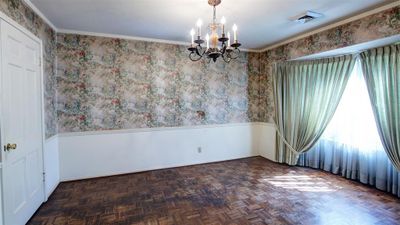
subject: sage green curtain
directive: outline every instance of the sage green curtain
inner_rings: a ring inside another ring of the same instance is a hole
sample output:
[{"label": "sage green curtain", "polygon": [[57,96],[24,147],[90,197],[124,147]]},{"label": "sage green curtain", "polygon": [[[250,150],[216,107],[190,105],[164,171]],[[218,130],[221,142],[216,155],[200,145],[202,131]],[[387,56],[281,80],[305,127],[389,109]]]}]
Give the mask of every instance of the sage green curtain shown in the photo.
[{"label": "sage green curtain", "polygon": [[307,61],[293,61],[278,63],[273,74],[273,79],[275,110],[275,122],[277,133],[276,148],[277,146],[277,158],[278,162],[296,165],[300,154],[307,151],[313,147],[320,137],[333,116],[342,95],[355,63],[355,58],[350,55],[338,57]]},{"label": "sage green curtain", "polygon": [[366,52],[361,53],[361,57],[363,72],[366,82],[376,122],[381,140],[385,150],[390,160],[396,168],[400,171],[400,88],[400,45],[392,45],[364,51]]}]

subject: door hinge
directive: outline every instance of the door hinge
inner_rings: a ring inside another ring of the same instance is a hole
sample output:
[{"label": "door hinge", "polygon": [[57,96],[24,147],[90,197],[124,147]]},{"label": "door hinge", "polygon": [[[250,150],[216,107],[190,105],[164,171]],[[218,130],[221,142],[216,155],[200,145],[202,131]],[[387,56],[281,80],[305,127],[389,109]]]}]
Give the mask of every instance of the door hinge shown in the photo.
[{"label": "door hinge", "polygon": [[41,173],[43,174],[43,182],[45,182],[45,172]]}]

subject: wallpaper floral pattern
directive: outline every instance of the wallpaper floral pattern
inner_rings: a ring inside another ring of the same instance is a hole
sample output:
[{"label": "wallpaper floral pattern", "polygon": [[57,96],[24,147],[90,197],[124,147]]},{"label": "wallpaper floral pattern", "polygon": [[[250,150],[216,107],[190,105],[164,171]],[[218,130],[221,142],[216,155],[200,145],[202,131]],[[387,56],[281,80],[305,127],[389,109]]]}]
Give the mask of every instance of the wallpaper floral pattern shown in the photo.
[{"label": "wallpaper floral pattern", "polygon": [[326,51],[399,34],[400,30],[400,7],[396,7],[278,47],[262,53],[242,53],[238,60],[229,64],[220,63],[190,62],[187,58],[187,52],[185,46],[76,35],[56,34],[45,22],[19,0],[0,0],[0,10],[43,40],[44,52],[45,109],[46,138],[64,132],[153,127],[232,123],[237,122],[272,122],[274,112],[271,76],[273,65],[277,62]]},{"label": "wallpaper floral pattern", "polygon": [[[58,97],[57,108],[59,132],[66,132],[153,127],[162,127],[247,122],[254,113],[249,113],[249,96],[257,97],[257,93],[248,92],[249,79],[248,74],[248,58],[247,53],[242,53],[236,61],[228,64],[220,62],[208,64],[204,61],[190,62],[187,56],[187,50],[185,46],[97,37],[66,34],[59,34],[57,46],[58,64],[57,83]],[[256,110],[256,105],[251,106]]]},{"label": "wallpaper floral pattern", "polygon": [[30,9],[23,4],[20,0],[0,0],[0,10],[5,14],[40,38],[43,42],[43,50],[44,54],[43,58],[44,68],[44,74],[45,116],[45,135],[47,139],[57,133],[56,104],[56,81],[55,77],[56,69],[55,71],[56,47],[56,35],[53,29],[50,27]]},{"label": "wallpaper floral pattern", "polygon": [[264,96],[264,86],[261,85],[263,80],[265,77],[261,72],[260,62],[260,58],[261,54],[259,53],[250,52],[248,55],[249,79],[248,87],[249,105],[249,118],[251,122],[259,122],[264,117],[263,113],[258,109],[263,105],[262,96]]},{"label": "wallpaper floral pattern", "polygon": [[[259,99],[260,103],[257,110],[259,116],[258,121],[263,122],[273,122],[274,107],[273,103],[272,80],[272,70],[275,63],[317,53],[331,50],[349,46],[365,42],[400,34],[400,7],[395,7],[390,9],[328,30],[309,36],[261,53],[259,66],[260,70]],[[256,53],[250,53],[249,58],[256,57],[251,55]]]}]

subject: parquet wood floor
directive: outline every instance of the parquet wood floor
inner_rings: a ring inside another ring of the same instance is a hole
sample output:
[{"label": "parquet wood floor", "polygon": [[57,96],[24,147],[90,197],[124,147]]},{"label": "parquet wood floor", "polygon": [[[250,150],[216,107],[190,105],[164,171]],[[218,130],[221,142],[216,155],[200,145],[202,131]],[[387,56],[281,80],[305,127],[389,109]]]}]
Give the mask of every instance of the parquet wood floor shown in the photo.
[{"label": "parquet wood floor", "polygon": [[400,199],[365,185],[324,172],[307,168],[293,167],[274,163],[260,157],[215,163],[145,172],[116,176],[61,183],[47,202],[41,207],[28,224],[33,225],[98,225],[102,224],[113,225],[135,224],[139,225],[154,224],[162,225],[177,224],[187,225],[196,224],[226,224],[235,225],[258,224],[272,224],[281,225],[294,224],[315,225],[319,224],[330,225],[379,225],[400,224]]}]

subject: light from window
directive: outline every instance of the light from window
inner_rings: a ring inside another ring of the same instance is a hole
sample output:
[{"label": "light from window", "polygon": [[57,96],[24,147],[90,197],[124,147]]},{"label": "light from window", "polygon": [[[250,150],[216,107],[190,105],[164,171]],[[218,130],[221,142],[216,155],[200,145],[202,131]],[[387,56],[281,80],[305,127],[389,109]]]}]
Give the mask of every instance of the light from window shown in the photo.
[{"label": "light from window", "polygon": [[293,189],[298,191],[307,192],[333,192],[343,188],[327,181],[319,177],[314,176],[302,175],[289,174],[278,176],[273,176],[263,179],[263,181],[267,182],[272,185],[276,187],[287,189]]},{"label": "light from window", "polygon": [[341,100],[335,113],[330,123],[324,133],[322,139],[333,141],[350,147],[359,149],[362,152],[366,152],[383,151],[383,147],[381,143],[375,122],[373,112],[369,98],[368,91],[362,74],[361,63],[357,61]]}]

